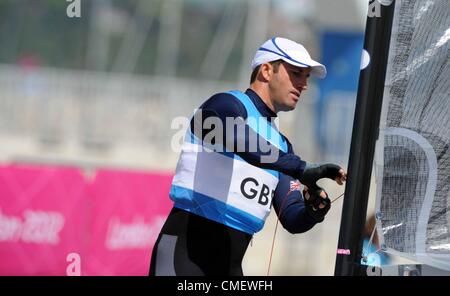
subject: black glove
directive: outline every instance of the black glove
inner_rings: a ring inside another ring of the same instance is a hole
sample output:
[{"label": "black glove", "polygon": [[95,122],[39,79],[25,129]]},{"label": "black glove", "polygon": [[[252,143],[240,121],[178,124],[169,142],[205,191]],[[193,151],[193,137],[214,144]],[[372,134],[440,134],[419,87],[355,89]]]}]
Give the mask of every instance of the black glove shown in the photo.
[{"label": "black glove", "polygon": [[[317,186],[318,189],[314,190],[308,189],[304,189],[303,192],[304,200],[307,213],[310,216],[318,223],[323,221],[325,216],[331,207],[331,202],[326,191],[321,188]],[[319,193],[324,192],[326,196],[326,198],[321,197]],[[322,204],[324,207],[322,208],[318,207]]]},{"label": "black glove", "polygon": [[316,191],[320,188],[316,183],[319,179],[328,178],[334,180],[342,175],[340,175],[339,171],[341,167],[337,165],[329,163],[330,164],[325,164],[317,166],[309,167],[307,166],[300,177],[298,178],[301,183],[305,185],[309,188],[311,192]]}]

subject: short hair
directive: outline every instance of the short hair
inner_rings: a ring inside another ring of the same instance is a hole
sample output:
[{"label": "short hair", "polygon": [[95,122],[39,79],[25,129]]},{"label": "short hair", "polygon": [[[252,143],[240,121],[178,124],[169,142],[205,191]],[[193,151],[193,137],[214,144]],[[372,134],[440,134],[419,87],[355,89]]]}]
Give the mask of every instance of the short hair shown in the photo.
[{"label": "short hair", "polygon": [[[251,74],[250,83],[251,85],[256,79],[256,77],[261,65],[257,65],[259,66],[255,67]],[[279,66],[283,60],[281,59],[276,60],[271,62],[269,62],[274,68],[274,72],[277,72]]]}]

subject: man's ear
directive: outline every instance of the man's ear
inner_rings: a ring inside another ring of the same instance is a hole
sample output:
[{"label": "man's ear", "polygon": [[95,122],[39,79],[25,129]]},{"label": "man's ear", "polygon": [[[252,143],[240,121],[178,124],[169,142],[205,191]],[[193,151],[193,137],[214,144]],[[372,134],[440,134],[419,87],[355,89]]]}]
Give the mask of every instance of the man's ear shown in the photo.
[{"label": "man's ear", "polygon": [[258,75],[259,80],[266,82],[271,80],[271,79],[273,75],[273,66],[269,63],[265,63],[261,64]]}]

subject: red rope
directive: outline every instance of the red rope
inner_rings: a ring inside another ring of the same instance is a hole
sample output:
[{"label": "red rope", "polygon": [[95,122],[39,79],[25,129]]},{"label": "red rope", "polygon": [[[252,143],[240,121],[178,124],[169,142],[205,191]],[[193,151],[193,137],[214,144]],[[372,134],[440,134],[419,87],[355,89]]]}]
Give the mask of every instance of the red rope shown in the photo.
[{"label": "red rope", "polygon": [[[280,220],[280,219],[283,209],[284,204],[286,200],[290,193],[291,193],[296,189],[290,189],[284,198],[281,205],[279,214],[277,215],[277,219],[274,233],[272,243],[272,245],[269,258],[269,263],[267,272],[267,276],[269,276],[270,272],[271,265],[274,248],[275,240],[277,231],[278,223]],[[337,197],[330,202],[332,203],[344,195],[344,193],[343,193]]]},{"label": "red rope", "polygon": [[273,238],[271,250],[269,259],[269,263],[267,272],[267,276],[269,276],[271,265],[272,257],[274,248],[275,240],[277,229],[278,223],[280,220],[284,204],[286,200],[290,193],[294,191],[294,190],[290,189],[284,198],[281,205],[279,214],[278,215]]}]

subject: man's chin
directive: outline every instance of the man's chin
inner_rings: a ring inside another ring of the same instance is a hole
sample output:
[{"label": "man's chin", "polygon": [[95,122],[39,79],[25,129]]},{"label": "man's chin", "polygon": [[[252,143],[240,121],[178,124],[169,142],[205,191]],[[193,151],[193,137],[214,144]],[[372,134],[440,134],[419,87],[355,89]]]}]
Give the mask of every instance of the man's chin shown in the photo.
[{"label": "man's chin", "polygon": [[296,107],[296,105],[292,105],[294,106],[284,106],[280,111],[286,112],[294,110]]}]

